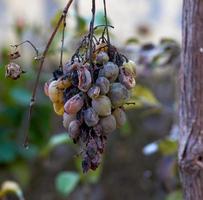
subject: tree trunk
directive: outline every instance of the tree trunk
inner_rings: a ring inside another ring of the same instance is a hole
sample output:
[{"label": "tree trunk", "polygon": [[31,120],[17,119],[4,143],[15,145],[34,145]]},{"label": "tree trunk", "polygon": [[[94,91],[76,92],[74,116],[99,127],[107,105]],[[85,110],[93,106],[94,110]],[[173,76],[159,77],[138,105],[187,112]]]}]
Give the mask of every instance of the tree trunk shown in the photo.
[{"label": "tree trunk", "polygon": [[180,128],[179,151],[178,157],[179,161],[180,175],[182,183],[185,200],[203,200],[203,0],[184,0],[183,5],[183,21],[182,28],[183,32],[182,49],[182,59],[180,75],[181,82],[180,99]]}]

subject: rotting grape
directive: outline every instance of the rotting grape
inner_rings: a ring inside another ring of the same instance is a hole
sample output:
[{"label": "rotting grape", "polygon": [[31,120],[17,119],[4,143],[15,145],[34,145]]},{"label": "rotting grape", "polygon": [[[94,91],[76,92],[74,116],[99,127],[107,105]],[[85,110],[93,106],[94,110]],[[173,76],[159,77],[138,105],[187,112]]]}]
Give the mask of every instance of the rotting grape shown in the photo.
[{"label": "rotting grape", "polygon": [[99,119],[99,117],[95,110],[91,107],[90,107],[84,111],[84,120],[87,126],[91,127],[96,125],[98,123]]},{"label": "rotting grape", "polygon": [[83,107],[84,103],[84,99],[82,94],[80,93],[75,95],[67,101],[64,106],[64,110],[69,114],[75,114]]},{"label": "rotting grape", "polygon": [[117,65],[115,63],[111,62],[107,62],[104,66],[103,71],[104,76],[108,79],[109,79],[110,82],[114,82],[117,78],[119,73],[119,69]]},{"label": "rotting grape", "polygon": [[79,120],[74,120],[70,122],[68,129],[68,133],[70,137],[71,138],[75,140],[76,140],[80,133],[80,126],[81,124]]},{"label": "rotting grape", "polygon": [[[136,76],[135,65],[134,61],[129,61],[118,52],[116,48],[102,41],[101,43],[96,45],[91,59],[79,53],[70,60],[63,66],[62,75],[57,70],[52,80],[47,82],[44,87],[45,94],[48,95],[53,104],[55,112],[59,115],[63,115],[63,124],[73,142],[79,144],[82,150],[82,164],[83,172],[86,172],[90,169],[95,170],[101,162],[102,154],[104,150],[106,142],[110,134],[122,126],[123,126],[126,121],[126,114],[122,106],[128,102],[130,95],[130,90],[135,87],[135,80]],[[89,54],[89,49],[86,50]]]},{"label": "rotting grape", "polygon": [[69,114],[65,112],[64,111],[63,118],[63,125],[67,130],[69,126],[69,125],[72,121],[76,119],[76,114]]},{"label": "rotting grape", "polygon": [[97,98],[92,100],[92,106],[95,111],[96,111],[99,116],[107,116],[111,114],[111,103],[110,99],[106,96],[104,95],[102,95]]},{"label": "rotting grape", "polygon": [[96,85],[99,86],[101,93],[102,95],[103,93],[103,95],[108,93],[109,92],[110,84],[109,80],[107,78],[103,77],[99,77],[96,81]]},{"label": "rotting grape", "polygon": [[101,87],[99,87],[95,85],[96,86],[91,87],[88,91],[88,93],[87,93],[90,98],[93,99],[97,98],[100,94],[101,89],[99,88]]},{"label": "rotting grape", "polygon": [[124,105],[127,101],[129,98],[129,92],[128,90],[123,84],[119,83],[114,83],[110,86],[110,90],[108,94],[108,95],[111,101],[113,107],[116,108],[117,108]]},{"label": "rotting grape", "polygon": [[6,77],[8,77],[15,80],[19,78],[20,78],[21,74],[24,73],[24,72],[21,67],[21,66],[15,63],[8,63],[10,64],[6,65],[5,69],[6,68],[5,78]]},{"label": "rotting grape", "polygon": [[116,120],[116,127],[118,128],[122,127],[126,122],[127,120],[126,114],[123,109],[119,108],[116,109],[112,112],[114,113],[112,113]]},{"label": "rotting grape", "polygon": [[102,129],[104,135],[107,135],[111,133],[116,130],[116,120],[114,116],[113,115],[109,115],[109,116],[102,118],[100,120],[99,124],[101,125]]},{"label": "rotting grape", "polygon": [[107,53],[103,51],[101,51],[97,54],[96,59],[96,63],[100,65],[102,65],[108,62],[109,61],[109,57]]}]

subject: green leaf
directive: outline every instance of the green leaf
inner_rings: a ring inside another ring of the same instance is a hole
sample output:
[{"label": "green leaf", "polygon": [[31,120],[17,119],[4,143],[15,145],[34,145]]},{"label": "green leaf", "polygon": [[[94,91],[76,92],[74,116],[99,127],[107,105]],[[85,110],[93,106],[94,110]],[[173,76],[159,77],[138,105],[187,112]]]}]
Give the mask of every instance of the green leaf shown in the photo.
[{"label": "green leaf", "polygon": [[158,145],[159,146],[159,150],[162,154],[166,155],[170,155],[176,153],[177,153],[178,146],[178,142],[175,140],[167,139],[163,139],[165,140],[161,140]]},{"label": "green leaf", "polygon": [[0,144],[0,163],[7,163],[11,162],[15,160],[17,155],[16,154],[16,147],[14,143],[10,142],[3,142],[1,143]]},{"label": "green leaf", "polygon": [[102,170],[102,166],[101,165],[94,171],[89,171],[87,174],[87,178],[86,176],[88,183],[94,184],[98,183],[99,180],[101,176]]},{"label": "green leaf", "polygon": [[[51,25],[53,28],[56,27],[57,24],[62,14],[62,11],[61,10],[59,11],[52,17],[51,21]],[[62,23],[59,27],[59,31],[62,31],[63,27],[63,25]]]},{"label": "green leaf", "polygon": [[47,145],[42,149],[41,154],[42,156],[46,156],[47,155],[55,148],[60,145],[64,144],[68,144],[72,142],[72,141],[68,134],[66,133],[61,133],[56,135],[55,135],[51,137]]},{"label": "green leaf", "polygon": [[133,44],[139,44],[139,39],[133,37],[128,39],[127,38],[126,45]]},{"label": "green leaf", "polygon": [[25,89],[16,87],[16,88],[11,89],[10,94],[11,98],[15,101],[15,103],[25,106],[25,105],[29,105],[31,95],[30,91],[29,91]]},{"label": "green leaf", "polygon": [[56,188],[59,193],[64,196],[69,196],[71,192],[75,189],[79,182],[80,178],[79,174],[75,172],[64,172],[66,171],[62,172],[57,176],[55,184],[56,184]]},{"label": "green leaf", "polygon": [[82,16],[77,16],[76,21],[77,19],[77,28],[76,26],[77,34],[79,31],[80,34],[84,34],[85,31],[86,33],[87,27],[87,26],[85,18],[81,17]]},{"label": "green leaf", "polygon": [[62,133],[52,136],[49,142],[49,146],[53,148],[61,144],[67,143],[71,142],[71,140],[68,134],[66,133]]},{"label": "green leaf", "polygon": [[183,198],[182,191],[178,190],[176,191],[175,191],[171,193],[168,195],[167,196],[165,200],[182,200]]},{"label": "green leaf", "polygon": [[[96,14],[95,20],[95,24],[98,25],[104,25],[106,22],[105,21],[104,12],[102,11],[98,11]],[[110,21],[108,17],[107,19],[107,24],[110,24]]]},{"label": "green leaf", "polygon": [[131,125],[128,120],[120,129],[121,134],[127,136],[128,136],[133,132],[132,129]]},{"label": "green leaf", "polygon": [[27,162],[22,161],[18,161],[14,163],[10,166],[10,168],[9,169],[12,174],[13,176],[14,174],[15,179],[20,181],[21,186],[26,187],[28,184],[30,180],[31,176],[31,171],[28,164],[27,163]]},{"label": "green leaf", "polygon": [[160,104],[156,97],[154,95],[152,91],[146,87],[140,85],[136,85],[136,87],[135,88],[131,90],[131,98],[129,102],[130,104],[128,105],[127,103],[125,106],[126,109],[130,109],[139,108],[147,106],[151,106],[151,107],[155,106],[160,106]]}]

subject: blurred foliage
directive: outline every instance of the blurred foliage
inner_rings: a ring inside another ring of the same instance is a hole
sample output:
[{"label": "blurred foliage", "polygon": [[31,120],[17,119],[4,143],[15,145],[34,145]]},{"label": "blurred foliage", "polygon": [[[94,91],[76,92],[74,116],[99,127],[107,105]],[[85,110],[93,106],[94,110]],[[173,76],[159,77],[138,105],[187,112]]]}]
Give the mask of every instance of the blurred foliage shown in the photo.
[{"label": "blurred foliage", "polygon": [[5,199],[8,195],[12,194],[17,196],[19,199],[20,200],[24,200],[23,193],[20,187],[16,182],[10,181],[7,181],[3,182],[3,183],[0,189],[0,199]]},{"label": "blurred foliage", "polygon": [[135,88],[131,92],[131,96],[129,104],[126,104],[125,107],[127,109],[141,108],[146,106],[147,107],[156,107],[160,106],[160,104],[156,97],[154,95],[151,90],[144,86],[139,85],[137,84]]},{"label": "blurred foliage", "polygon": [[74,190],[77,185],[79,181],[79,175],[77,173],[73,172],[62,172],[57,176],[56,181],[56,187],[59,193],[65,196],[67,196]]},{"label": "blurred foliage", "polygon": [[182,200],[183,198],[182,192],[179,190],[177,191],[175,191],[169,194],[166,198],[166,200]]}]

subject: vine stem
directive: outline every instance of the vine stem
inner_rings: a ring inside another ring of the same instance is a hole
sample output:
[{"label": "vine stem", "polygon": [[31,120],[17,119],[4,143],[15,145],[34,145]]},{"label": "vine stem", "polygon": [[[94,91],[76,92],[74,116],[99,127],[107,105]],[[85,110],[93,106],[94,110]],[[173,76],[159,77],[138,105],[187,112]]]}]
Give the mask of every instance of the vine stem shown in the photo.
[{"label": "vine stem", "polygon": [[64,9],[62,14],[59,20],[58,21],[56,26],[49,39],[44,51],[43,52],[42,57],[40,61],[39,68],[37,75],[37,77],[34,86],[33,91],[30,102],[28,114],[28,126],[25,134],[24,147],[27,148],[29,143],[29,139],[28,135],[30,124],[31,118],[33,107],[35,103],[35,99],[37,89],[39,82],[39,80],[44,63],[46,55],[47,55],[48,51],[53,40],[61,24],[62,23],[64,22],[64,18],[66,18],[66,16],[71,5],[73,1],[74,0],[69,0],[65,8]]},{"label": "vine stem", "polygon": [[90,23],[90,28],[89,33],[90,31],[89,40],[89,49],[90,47],[89,54],[89,59],[91,66],[93,63],[93,57],[92,59],[93,53],[93,39],[94,29],[95,13],[96,9],[95,0],[92,0],[92,19]]},{"label": "vine stem", "polygon": [[62,33],[61,46],[60,61],[59,69],[62,71],[63,69],[63,59],[64,45],[65,34],[66,24],[66,15],[63,19],[63,28]]},{"label": "vine stem", "polygon": [[105,24],[106,27],[105,27],[107,35],[108,46],[110,47],[110,39],[108,27],[109,27],[108,23],[107,14],[106,4],[106,0],[103,0],[104,10]]}]

